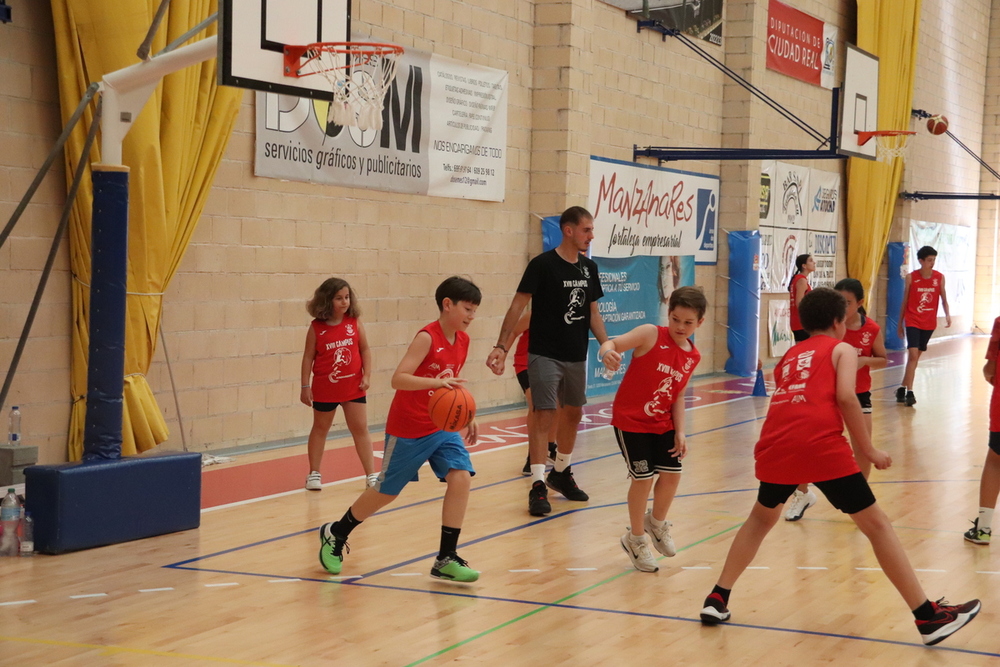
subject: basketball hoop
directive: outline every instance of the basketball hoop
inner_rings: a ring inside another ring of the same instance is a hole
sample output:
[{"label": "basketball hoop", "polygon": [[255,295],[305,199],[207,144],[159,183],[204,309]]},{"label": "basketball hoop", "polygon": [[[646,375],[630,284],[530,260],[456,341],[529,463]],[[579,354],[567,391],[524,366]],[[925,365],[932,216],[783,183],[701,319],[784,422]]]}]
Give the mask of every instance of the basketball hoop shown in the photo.
[{"label": "basketball hoop", "polygon": [[905,160],[910,136],[917,133],[912,131],[904,131],[887,130],[883,131],[857,131],[858,146],[864,146],[873,136],[876,141],[876,160],[885,163],[892,163],[897,157]]},{"label": "basketball hoop", "polygon": [[403,52],[403,48],[393,44],[358,42],[322,42],[302,46],[286,45],[284,49],[284,76],[297,78],[316,75],[324,77],[330,85],[333,96],[328,115],[328,121],[343,126],[356,126],[362,130],[380,130],[382,126],[382,106],[387,89],[395,77],[397,59]]}]

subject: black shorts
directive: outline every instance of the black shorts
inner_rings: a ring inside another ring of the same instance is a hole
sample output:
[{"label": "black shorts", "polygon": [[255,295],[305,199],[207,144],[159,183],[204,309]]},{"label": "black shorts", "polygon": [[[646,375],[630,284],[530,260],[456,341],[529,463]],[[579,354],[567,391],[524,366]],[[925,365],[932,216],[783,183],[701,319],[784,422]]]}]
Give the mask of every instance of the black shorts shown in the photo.
[{"label": "black shorts", "polygon": [[516,378],[523,392],[526,392],[530,387],[528,375],[528,370],[524,370],[516,373]]},{"label": "black shorts", "polygon": [[[867,481],[859,471],[858,473],[826,481],[814,483],[823,493],[832,505],[844,513],[849,515],[862,511],[877,502]],[[757,501],[762,505],[772,509],[786,502],[799,485],[793,484],[779,484],[760,482]]]},{"label": "black shorts", "polygon": [[[313,401],[312,405],[313,409],[319,412],[333,412],[342,402],[321,402]],[[354,403],[366,404],[366,396],[362,396],[345,402]]]},{"label": "black shorts", "polygon": [[810,337],[810,334],[806,331],[802,329],[792,331],[794,340],[797,343],[806,340]]},{"label": "black shorts", "polygon": [[681,461],[669,452],[674,446],[675,430],[660,434],[628,432],[614,427],[615,436],[627,465],[629,476],[633,479],[651,479],[655,473],[672,473],[679,474],[682,470]]},{"label": "black shorts", "polygon": [[856,396],[858,398],[863,414],[872,414],[872,410],[871,391],[865,392],[857,393]]},{"label": "black shorts", "polygon": [[989,440],[988,444],[990,450],[999,455],[1000,455],[1000,432],[991,431],[989,435]]},{"label": "black shorts", "polygon": [[932,336],[934,330],[925,330],[907,326],[905,329],[908,348],[916,348],[922,351],[926,351],[928,343]]}]

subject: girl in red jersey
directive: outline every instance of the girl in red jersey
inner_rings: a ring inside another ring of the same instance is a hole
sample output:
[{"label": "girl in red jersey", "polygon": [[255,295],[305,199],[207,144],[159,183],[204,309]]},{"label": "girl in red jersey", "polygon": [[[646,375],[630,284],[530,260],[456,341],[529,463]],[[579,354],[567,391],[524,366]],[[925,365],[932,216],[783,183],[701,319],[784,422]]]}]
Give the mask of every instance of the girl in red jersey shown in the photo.
[{"label": "girl in red jersey", "polygon": [[775,369],[776,387],[754,452],[756,477],[760,481],[757,499],[748,518],[735,536],[716,586],[706,599],[700,615],[703,623],[713,625],[731,619],[728,603],[732,587],[754,558],[764,538],[779,519],[780,508],[800,482],[814,482],[835,507],[848,514],[869,541],[881,568],[912,611],[923,644],[935,645],[971,621],[982,608],[978,599],[958,605],[929,601],[885,513],[880,508],[843,434],[845,423],[854,444],[879,470],[890,467],[892,457],[872,446],[855,393],[857,350],[841,341],[845,332],[846,300],[836,291],[820,287],[801,301],[801,318],[811,338],[790,348]]},{"label": "girl in red jersey", "polygon": [[354,292],[347,282],[339,278],[329,278],[320,285],[307,305],[307,310],[314,318],[307,333],[301,368],[301,402],[313,408],[313,423],[308,439],[308,456],[310,468],[305,489],[321,491],[322,480],[320,470],[326,440],[338,406],[342,405],[347,426],[354,440],[356,450],[365,472],[368,486],[374,484],[377,477],[374,468],[372,444],[367,423],[366,391],[369,386],[372,366],[371,355]]},{"label": "girl in red jersey", "polygon": [[980,481],[979,498],[980,505],[977,518],[973,522],[973,527],[964,533],[964,539],[975,544],[989,545],[991,540],[991,525],[1000,489],[1000,391],[998,391],[996,373],[998,356],[1000,356],[1000,316],[994,322],[983,371],[986,381],[993,386],[990,404],[988,449]]},{"label": "girl in red jersey", "polygon": [[[847,278],[838,282],[834,287],[845,299],[847,306],[845,325],[846,329],[843,341],[856,349],[858,356],[858,368],[855,391],[861,407],[869,438],[873,433],[871,391],[871,370],[885,368],[887,364],[887,357],[882,333],[878,324],[866,314],[863,307],[864,299],[864,290],[860,281],[852,278]],[[862,473],[867,480],[872,465],[860,450],[855,449],[855,456]]]},{"label": "girl in red jersey", "polygon": [[798,307],[802,299],[812,289],[808,281],[808,277],[816,268],[815,260],[810,254],[801,254],[795,259],[796,271],[789,284],[790,302],[790,324],[795,342],[800,342],[808,338],[808,333],[804,330],[799,317]]},{"label": "girl in red jersey", "polygon": [[[654,573],[659,569],[649,549],[648,534],[658,552],[669,557],[676,553],[666,516],[679,485],[681,462],[687,451],[684,429],[685,388],[701,357],[690,338],[703,322],[707,304],[704,294],[696,287],[682,287],[672,292],[668,304],[669,326],[642,325],[601,345],[598,355],[608,370],[615,371],[620,367],[623,352],[635,350],[614,400],[612,422],[617,441],[627,464],[631,483],[628,495],[630,528],[619,541],[637,570]],[[651,487],[654,497],[652,511],[646,509]],[[654,486],[654,475],[659,475]]]},{"label": "girl in red jersey", "polygon": [[904,335],[904,324],[907,344],[907,362],[902,385],[896,391],[896,401],[910,407],[917,403],[912,389],[917,365],[937,325],[938,305],[940,301],[946,316],[946,328],[951,326],[950,311],[945,288],[945,276],[933,269],[938,254],[932,246],[922,246],[916,254],[921,268],[911,273],[906,277],[897,333],[901,339]]}]

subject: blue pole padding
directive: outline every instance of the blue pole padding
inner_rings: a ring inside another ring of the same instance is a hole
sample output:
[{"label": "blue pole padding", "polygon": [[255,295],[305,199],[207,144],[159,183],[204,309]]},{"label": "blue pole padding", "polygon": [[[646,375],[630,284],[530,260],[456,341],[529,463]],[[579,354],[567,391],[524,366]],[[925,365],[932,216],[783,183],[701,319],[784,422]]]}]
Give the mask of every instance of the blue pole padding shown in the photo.
[{"label": "blue pole padding", "polygon": [[908,272],[908,267],[906,261],[908,243],[902,242],[893,242],[888,244],[888,279],[886,295],[886,312],[884,333],[886,349],[901,350],[906,349],[906,342],[898,336],[899,314],[901,310],[905,286],[905,277]]},{"label": "blue pole padding", "polygon": [[87,409],[84,434],[84,461],[121,458],[123,406],[128,230],[128,202],[129,170],[125,166],[94,165],[92,169],[93,195],[92,224],[92,264],[90,293]]},{"label": "blue pole padding", "polygon": [[725,365],[725,372],[742,377],[753,377],[757,370],[759,338],[760,285],[759,278],[760,233],[756,230],[746,231],[733,231],[728,234],[729,257],[728,324],[727,344],[730,356]]}]

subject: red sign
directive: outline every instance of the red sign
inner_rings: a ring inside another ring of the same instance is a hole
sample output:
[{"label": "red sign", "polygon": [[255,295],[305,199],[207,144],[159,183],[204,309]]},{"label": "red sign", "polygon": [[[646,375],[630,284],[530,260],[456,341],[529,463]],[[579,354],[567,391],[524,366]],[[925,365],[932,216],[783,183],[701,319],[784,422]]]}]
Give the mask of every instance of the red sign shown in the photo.
[{"label": "red sign", "polygon": [[767,68],[815,85],[820,85],[823,66],[824,38],[824,22],[777,0],[769,0],[769,10],[767,36]]}]

